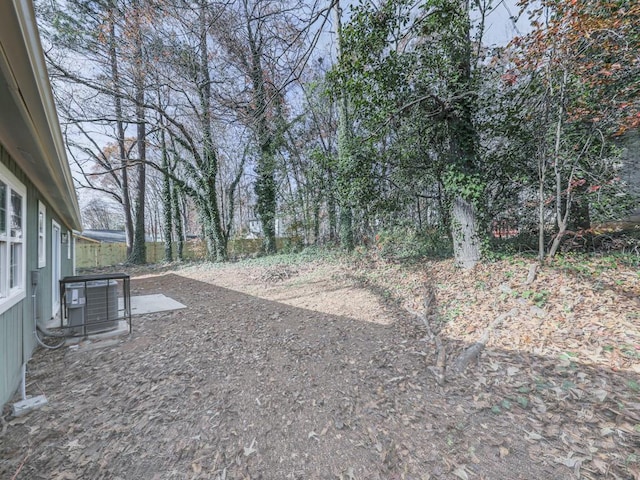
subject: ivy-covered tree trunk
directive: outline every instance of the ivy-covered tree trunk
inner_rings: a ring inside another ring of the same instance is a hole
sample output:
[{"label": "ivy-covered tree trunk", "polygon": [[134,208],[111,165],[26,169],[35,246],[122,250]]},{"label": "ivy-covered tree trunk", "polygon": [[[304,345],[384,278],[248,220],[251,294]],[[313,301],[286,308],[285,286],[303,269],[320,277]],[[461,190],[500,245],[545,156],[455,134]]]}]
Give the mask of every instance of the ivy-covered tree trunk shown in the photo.
[{"label": "ivy-covered tree trunk", "polygon": [[[352,162],[350,145],[351,141],[351,133],[347,96],[344,88],[342,88],[337,102],[338,116],[337,149],[338,161],[338,189],[340,240],[340,244],[344,249],[349,251],[353,249],[354,245],[353,226],[353,214],[350,199],[350,181],[349,174]],[[342,40],[342,26],[341,22],[342,10],[338,1],[335,2],[335,10],[337,45],[337,53],[339,61],[343,63]]]},{"label": "ivy-covered tree trunk", "polygon": [[201,185],[205,193],[205,204],[201,204],[201,216],[206,237],[208,256],[211,261],[225,261],[227,257],[227,246],[223,233],[216,189],[218,173],[218,159],[213,140],[211,113],[211,80],[207,36],[208,29],[207,14],[208,4],[207,0],[201,0],[200,6],[199,43],[200,50],[199,65],[200,78],[198,91],[200,99],[202,115],[201,120],[203,135],[203,152],[202,159],[205,179],[201,179]]},{"label": "ivy-covered tree trunk", "polygon": [[348,135],[349,118],[347,112],[347,103],[345,98],[339,99],[339,118],[337,142],[338,154],[338,192],[339,216],[339,238],[341,247],[350,252],[354,247],[353,222],[353,213],[350,199],[351,197],[350,192],[352,179],[349,174],[352,170],[350,150],[350,139]]},{"label": "ivy-covered tree trunk", "polygon": [[164,255],[164,260],[170,263],[173,259],[173,244],[172,240],[173,218],[172,206],[173,206],[171,186],[171,179],[168,172],[170,168],[166,142],[166,133],[164,129],[161,132],[162,166],[164,172],[163,176],[162,198],[164,218],[163,219]]},{"label": "ivy-covered tree trunk", "polygon": [[255,185],[255,191],[257,198],[257,213],[261,223],[264,236],[263,243],[263,248],[266,254],[276,253],[277,249],[276,244],[276,212],[277,208],[275,172],[275,159],[266,140],[267,145],[263,144],[259,163],[256,169],[257,177]]},{"label": "ivy-covered tree trunk", "polygon": [[130,263],[142,265],[146,263],[145,197],[146,172],[145,165],[146,152],[145,143],[146,130],[143,116],[138,118],[138,153],[140,157],[137,173],[138,178],[136,190],[136,198],[134,208],[135,217],[134,238],[131,254],[128,259]]},{"label": "ivy-covered tree trunk", "polygon": [[182,217],[182,210],[180,207],[180,202],[182,194],[180,189],[176,182],[172,182],[172,193],[171,197],[172,205],[171,210],[173,219],[173,223],[175,231],[176,247],[176,257],[178,261],[184,261],[184,237],[185,239]]},{"label": "ivy-covered tree trunk", "polygon": [[313,245],[319,245],[320,229],[320,217],[321,203],[321,199],[318,197],[313,205],[312,218],[310,219],[312,223],[312,227]]},{"label": "ivy-covered tree trunk", "polygon": [[259,156],[256,171],[257,177],[254,189],[257,197],[256,211],[263,230],[263,251],[268,254],[276,253],[276,231],[277,189],[275,175],[276,163],[275,158],[277,147],[277,140],[274,126],[268,117],[272,109],[268,104],[266,87],[267,87],[262,61],[262,54],[260,42],[250,20],[251,16],[247,11],[246,22],[248,42],[250,53],[252,90],[254,103],[253,114],[254,127],[259,147]]},{"label": "ivy-covered tree trunk", "polygon": [[334,176],[332,170],[330,169],[327,171],[329,188],[327,190],[327,199],[326,197],[329,233],[329,242],[336,242],[337,236],[337,213],[335,192],[336,188]]},{"label": "ivy-covered tree trunk", "polygon": [[[219,262],[227,260],[227,244],[223,232],[221,224],[221,217],[218,205],[216,188],[208,188],[208,199],[203,220],[208,248],[208,255],[210,260]],[[213,183],[208,186],[211,187]]]},{"label": "ivy-covered tree trunk", "polygon": [[353,213],[351,207],[347,205],[343,205],[340,209],[340,213],[339,217],[340,221],[340,244],[342,248],[348,251],[353,250],[354,246],[353,223]]},{"label": "ivy-covered tree trunk", "polygon": [[450,178],[447,186],[453,199],[451,207],[451,230],[456,264],[465,269],[473,268],[481,258],[481,243],[479,238],[476,208],[473,202],[481,196],[482,186],[478,184],[478,176],[476,175],[478,158],[476,133],[473,121],[473,102],[476,95],[471,72],[471,58],[472,52],[470,36],[471,23],[469,17],[469,7],[468,0],[462,0],[459,4],[460,11],[459,40],[450,46],[454,70],[449,86],[451,98],[455,99],[447,123],[448,128],[451,163]]}]

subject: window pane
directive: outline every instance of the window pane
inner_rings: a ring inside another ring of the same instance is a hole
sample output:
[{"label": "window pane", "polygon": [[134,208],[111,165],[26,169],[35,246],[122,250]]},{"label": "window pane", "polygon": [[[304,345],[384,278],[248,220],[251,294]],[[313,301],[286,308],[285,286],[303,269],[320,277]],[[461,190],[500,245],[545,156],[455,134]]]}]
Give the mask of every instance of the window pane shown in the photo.
[{"label": "window pane", "polygon": [[0,182],[0,235],[6,235],[6,204],[7,204],[6,200],[6,196],[7,186],[2,182]]},{"label": "window pane", "polygon": [[10,251],[10,273],[9,288],[21,286],[21,259],[22,245],[17,243],[15,244],[11,244]]},{"label": "window pane", "polygon": [[17,192],[11,191],[11,237],[18,238],[22,238],[22,198]]},{"label": "window pane", "polygon": [[0,241],[0,298],[5,298],[7,295],[6,281],[6,277],[5,272],[7,271],[8,265],[6,256],[7,246],[7,242],[3,241]]},{"label": "window pane", "polygon": [[44,238],[44,226],[45,222],[44,218],[44,214],[40,209],[39,213],[38,234],[38,266],[42,268],[44,261],[44,253],[45,249]]}]

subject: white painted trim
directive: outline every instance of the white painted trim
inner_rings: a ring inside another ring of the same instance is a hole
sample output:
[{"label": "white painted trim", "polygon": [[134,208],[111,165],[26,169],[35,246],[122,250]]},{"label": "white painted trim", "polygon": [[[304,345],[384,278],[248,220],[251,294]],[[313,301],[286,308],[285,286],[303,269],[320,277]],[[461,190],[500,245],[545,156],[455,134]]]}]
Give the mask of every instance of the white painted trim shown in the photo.
[{"label": "white painted trim", "polygon": [[57,212],[59,218],[69,228],[80,228],[81,224],[78,202],[54,101],[34,12],[33,0],[0,0],[0,82],[6,84],[1,93],[10,97],[3,103],[11,108],[11,122],[4,121],[4,128],[0,128],[0,134],[7,135],[2,140],[6,149],[46,200],[50,209]]},{"label": "white painted trim", "polygon": [[61,167],[62,179],[74,205],[75,213],[79,214],[79,208],[75,194],[75,189],[72,174],[69,166],[54,99],[39,34],[32,3],[21,0],[13,0],[15,9],[27,48],[29,59],[44,111],[45,120],[49,127],[57,158]]},{"label": "white painted trim", "polygon": [[[22,256],[21,275],[22,283],[21,287],[7,291],[7,297],[0,300],[0,315],[8,310],[26,297],[26,287],[27,281],[26,277],[27,227],[26,209],[27,203],[27,189],[8,168],[6,165],[0,162],[0,179],[14,191],[22,196],[22,210],[21,214],[22,222]],[[5,283],[8,284],[9,278],[9,272],[10,252],[6,251],[7,271],[0,271],[0,275],[4,276]],[[10,195],[7,196],[5,208],[9,211]],[[8,220],[6,225],[7,231],[7,238],[9,235],[10,225]]]},{"label": "white painted trim", "polygon": [[[43,202],[39,200],[38,202],[37,235],[38,263],[38,268],[42,268],[46,266],[47,262],[47,224],[46,207]],[[42,224],[40,222],[40,217],[41,213],[43,217]],[[42,245],[41,242],[41,234],[42,236]],[[40,230],[42,227],[42,231]]]},{"label": "white painted trim", "polygon": [[[61,277],[62,267],[62,258],[61,235],[62,232],[61,227],[56,221],[52,219],[51,224],[51,259],[50,263],[51,267],[52,317],[56,316],[60,307],[59,288],[59,281]],[[54,230],[58,229],[57,242],[58,251],[57,249],[57,253],[54,249],[55,243],[55,235]],[[57,264],[59,271],[55,272],[56,262],[57,257]]]}]

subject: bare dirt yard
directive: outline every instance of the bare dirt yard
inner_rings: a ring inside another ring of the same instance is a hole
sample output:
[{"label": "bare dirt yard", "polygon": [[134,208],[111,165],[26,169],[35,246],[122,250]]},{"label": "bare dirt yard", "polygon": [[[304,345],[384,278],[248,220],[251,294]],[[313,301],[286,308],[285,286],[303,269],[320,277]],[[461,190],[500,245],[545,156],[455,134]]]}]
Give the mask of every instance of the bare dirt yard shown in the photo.
[{"label": "bare dirt yard", "polygon": [[[188,306],[184,309],[134,317],[133,334],[93,348],[38,351],[29,364],[27,393],[47,395],[48,406],[15,419],[6,407],[0,425],[0,479],[304,479],[349,480],[372,479],[640,479],[640,277],[636,266],[611,259],[564,261],[542,269],[528,282],[528,259],[513,259],[484,264],[469,272],[460,272],[448,261],[401,265],[371,256],[307,260],[292,256],[222,265],[179,265],[131,270],[133,295],[162,293]],[[453,368],[460,357],[469,361],[459,373]],[[462,352],[480,354],[459,357]]]}]

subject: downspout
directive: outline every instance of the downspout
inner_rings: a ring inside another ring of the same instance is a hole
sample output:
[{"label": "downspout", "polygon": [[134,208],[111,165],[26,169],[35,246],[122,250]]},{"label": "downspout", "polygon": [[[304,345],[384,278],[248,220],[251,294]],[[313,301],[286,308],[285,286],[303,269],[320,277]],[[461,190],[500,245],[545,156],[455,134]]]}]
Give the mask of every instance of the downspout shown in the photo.
[{"label": "downspout", "polygon": [[[22,324],[22,356],[21,379],[21,397],[22,401],[27,400],[26,391],[26,369],[28,361],[25,346],[25,323],[23,319]],[[32,303],[32,312],[34,324],[33,336],[38,340],[38,338],[35,330],[37,327],[37,310],[36,305],[37,295],[36,295],[39,278],[39,271],[35,270],[31,272],[31,279],[32,293],[31,297]]]},{"label": "downspout", "polygon": [[[21,392],[22,400],[13,404],[13,415],[17,417],[27,414],[30,411],[42,407],[48,403],[45,395],[40,395],[33,397],[27,397],[26,392],[26,368],[28,360],[24,344],[24,320],[22,323],[22,331],[23,335],[22,350],[23,361],[21,371],[22,380],[21,387]],[[36,293],[40,273],[37,269],[31,272],[32,293],[31,297],[32,301],[34,321],[34,334],[39,343],[40,342],[35,331],[37,327],[36,308],[36,301],[37,297]]]},{"label": "downspout", "polygon": [[61,335],[50,331],[43,325],[38,325],[37,306],[37,287],[39,282],[40,272],[39,270],[34,270],[31,272],[32,288],[32,299],[34,326],[33,334],[38,344],[44,348],[51,350],[59,348],[64,345],[64,341],[54,345],[48,345],[41,340],[38,334],[39,330],[44,336],[51,337],[61,337]]}]

